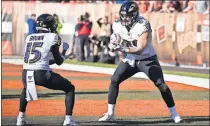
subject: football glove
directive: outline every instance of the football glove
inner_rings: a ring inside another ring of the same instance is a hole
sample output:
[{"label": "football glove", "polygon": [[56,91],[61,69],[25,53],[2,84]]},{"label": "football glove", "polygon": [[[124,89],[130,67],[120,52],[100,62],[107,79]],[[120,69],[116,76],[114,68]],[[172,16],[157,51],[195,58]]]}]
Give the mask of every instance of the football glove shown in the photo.
[{"label": "football glove", "polygon": [[68,50],[69,46],[69,44],[65,42],[63,42],[63,48],[62,55],[65,55],[67,50]]},{"label": "football glove", "polygon": [[120,40],[117,39],[117,33],[116,35],[115,33],[111,35],[110,38],[110,43],[119,43]]},{"label": "football glove", "polygon": [[68,50],[69,46],[69,44],[65,42],[63,42],[63,50]]},{"label": "football glove", "polygon": [[65,60],[69,58],[69,57],[74,55],[75,54],[71,53],[67,55],[62,55],[63,60]]},{"label": "football glove", "polygon": [[111,49],[109,50],[114,50],[114,51],[118,49],[120,46],[119,44],[115,43],[111,43],[107,46]]},{"label": "football glove", "polygon": [[110,50],[118,51],[125,52],[127,48],[123,47],[119,44],[113,43],[111,43],[107,46],[111,49]]},{"label": "football glove", "polygon": [[69,57],[74,55],[75,54],[71,53],[67,55],[65,55],[65,59],[68,59]]}]

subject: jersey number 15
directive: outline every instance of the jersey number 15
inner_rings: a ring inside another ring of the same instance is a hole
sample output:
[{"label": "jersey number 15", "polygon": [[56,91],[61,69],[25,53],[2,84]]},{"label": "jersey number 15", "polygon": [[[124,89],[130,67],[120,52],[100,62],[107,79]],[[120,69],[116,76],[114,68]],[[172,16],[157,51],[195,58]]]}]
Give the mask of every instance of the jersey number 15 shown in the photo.
[{"label": "jersey number 15", "polygon": [[[42,48],[43,42],[29,42],[31,43],[27,43],[26,48],[26,50],[24,58],[24,62],[27,63],[34,63],[38,61],[41,57],[41,52],[38,50],[41,46]],[[29,59],[29,58],[31,54],[35,54],[34,55],[33,59]]]}]

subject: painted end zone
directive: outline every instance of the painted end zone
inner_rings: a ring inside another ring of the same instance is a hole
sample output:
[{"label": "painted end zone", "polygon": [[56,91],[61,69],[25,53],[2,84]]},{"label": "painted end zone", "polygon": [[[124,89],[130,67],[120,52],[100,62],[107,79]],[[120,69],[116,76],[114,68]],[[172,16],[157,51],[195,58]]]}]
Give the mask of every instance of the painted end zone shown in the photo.
[{"label": "painted end zone", "polygon": [[[94,73],[69,71],[56,69],[53,69],[53,71],[63,76],[72,82],[75,86],[76,90],[75,100],[75,105],[73,113],[73,118],[77,123],[79,125],[125,125],[142,125],[146,124],[161,125],[174,125],[167,108],[158,90],[150,80],[131,78],[122,83],[120,87],[120,91],[116,109],[116,121],[110,122],[99,122],[97,121],[107,109],[107,97],[110,80],[110,75]],[[170,88],[173,94],[175,100],[177,112],[184,118],[184,122],[179,125],[209,125],[209,89],[171,82],[167,82],[167,84]],[[38,92],[39,100],[28,103],[26,114],[28,123],[30,125],[62,125],[65,114],[65,93],[61,91],[47,89],[42,87],[38,87]],[[2,67],[2,125],[15,125],[19,107],[19,99],[23,86],[21,79],[22,65],[4,64],[3,62]]]},{"label": "painted end zone", "polygon": [[[115,69],[116,68],[107,68],[91,66],[81,65],[65,64],[65,63],[60,66],[54,65],[51,66],[51,68],[64,70],[68,70],[82,72],[94,73],[107,74],[113,74]],[[200,87],[209,89],[209,79],[199,78],[183,76],[175,75],[164,74],[164,79],[167,81],[176,82],[186,84],[188,85]],[[23,64],[23,60],[21,59],[11,59],[7,58],[9,59],[2,59],[2,63],[8,63],[12,64],[21,65]],[[138,73],[133,76],[133,77],[138,78],[148,79],[148,77],[143,73]]]}]

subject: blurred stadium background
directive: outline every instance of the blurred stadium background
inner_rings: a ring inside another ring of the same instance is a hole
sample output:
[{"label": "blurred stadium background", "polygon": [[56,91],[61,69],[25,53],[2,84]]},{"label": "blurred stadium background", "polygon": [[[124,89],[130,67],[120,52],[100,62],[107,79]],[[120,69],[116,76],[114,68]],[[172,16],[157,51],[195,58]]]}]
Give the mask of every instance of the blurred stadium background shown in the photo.
[{"label": "blurred stadium background", "polygon": [[[73,52],[75,55],[65,62],[68,64],[74,64],[83,66],[97,66],[107,68],[115,68],[124,55],[119,52],[111,52],[107,46],[110,34],[112,33],[111,27],[113,22],[118,18],[118,13],[120,6],[125,0],[40,0],[6,1],[2,0],[2,55],[3,59],[12,60],[9,62],[4,62],[2,66],[2,125],[11,125],[15,123],[15,117],[18,112],[18,98],[22,87],[21,80],[21,66],[12,65],[6,63],[17,62],[13,59],[22,59],[24,54],[25,38],[27,35],[33,33],[34,21],[34,16],[38,17],[40,14],[47,13],[54,15],[58,20],[59,27],[57,31],[61,36],[63,41],[69,43],[71,47],[68,53]],[[209,81],[209,49],[210,45],[209,36],[209,1],[172,0],[164,1],[136,1],[139,5],[139,10],[141,15],[146,17],[150,21],[153,31],[153,44],[166,74],[183,76],[182,80],[185,76],[204,79]],[[109,124],[112,125],[122,125],[131,124],[135,125],[144,124],[166,124],[171,125],[172,123],[168,117],[167,110],[162,101],[160,96],[155,88],[148,80],[132,78],[126,82],[128,87],[123,87],[119,101],[123,101],[119,105],[126,107],[117,110],[118,121]],[[69,71],[55,70],[72,81],[75,85],[77,89],[75,111],[76,119],[83,125],[109,125],[106,123],[101,123],[95,122],[98,118],[106,109],[107,92],[108,88],[110,75],[85,73],[80,73]],[[194,125],[205,125],[209,124],[209,89],[194,87],[173,82],[168,82],[177,101],[178,110],[186,120],[185,124]],[[29,111],[29,123],[40,125],[45,124],[54,124],[59,125],[62,121],[62,113],[59,108],[63,109],[64,105],[61,100],[63,95],[62,92],[49,90],[38,88],[41,97],[41,102],[33,102],[30,108],[40,108],[39,104],[43,104],[47,111],[41,110],[36,113]],[[78,44],[82,40],[80,36],[81,29],[77,29],[78,24],[86,21],[92,24],[91,32],[87,34],[88,38],[88,42],[83,45]],[[77,50],[81,45],[84,49],[85,58],[82,58],[77,55],[83,53],[81,50]],[[129,110],[128,101],[136,107],[136,109]],[[150,108],[144,106],[152,106],[153,101],[159,104]],[[124,110],[128,110],[130,113],[120,113]],[[92,106],[98,112],[91,111]],[[145,107],[145,111],[138,110]],[[58,107],[53,108],[56,104]],[[156,106],[159,110],[155,110]],[[202,85],[202,82],[197,85]]]},{"label": "blurred stadium background", "polygon": [[[138,1],[141,15],[146,17],[151,23],[153,30],[153,44],[155,47],[161,62],[174,63],[179,62],[180,64],[195,65],[207,67],[209,66],[209,13],[206,13],[209,9],[208,5],[202,5],[202,1],[195,2],[186,0],[184,1],[174,0],[176,1],[167,1],[163,2],[157,1]],[[62,26],[60,29],[60,34],[62,37],[63,41],[67,42],[71,45],[73,45],[73,37],[75,34],[75,27],[78,22],[79,18],[87,12],[90,14],[90,20],[93,24],[90,36],[102,36],[101,33],[104,29],[98,25],[97,21],[101,18],[108,17],[108,22],[111,24],[118,16],[118,12],[120,5],[123,1],[117,1],[113,0],[111,1],[81,0],[77,1],[73,0],[45,0],[41,1],[26,1],[22,2],[6,1],[2,1],[2,55],[23,56],[24,51],[23,49],[25,36],[29,33],[27,21],[33,13],[37,16],[43,13],[55,14],[57,15]],[[95,55],[100,55],[94,50],[90,51]],[[210,1],[206,1],[207,4]]]}]

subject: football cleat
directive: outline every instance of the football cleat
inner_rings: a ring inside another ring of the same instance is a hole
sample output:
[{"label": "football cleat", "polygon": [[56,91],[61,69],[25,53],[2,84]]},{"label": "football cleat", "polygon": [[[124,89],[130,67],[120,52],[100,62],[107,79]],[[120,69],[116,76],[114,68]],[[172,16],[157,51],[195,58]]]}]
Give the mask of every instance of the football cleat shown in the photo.
[{"label": "football cleat", "polygon": [[76,124],[74,120],[70,119],[65,119],[63,125],[64,126],[76,126]]},{"label": "football cleat", "polygon": [[114,115],[109,115],[108,113],[104,113],[103,115],[104,116],[100,118],[99,121],[113,121],[114,119]]},{"label": "football cleat", "polygon": [[181,118],[178,114],[173,115],[171,116],[175,123],[181,123],[182,119]]},{"label": "football cleat", "polygon": [[27,124],[27,122],[24,116],[20,117],[17,117],[17,121],[16,125],[18,126],[22,126]]}]

